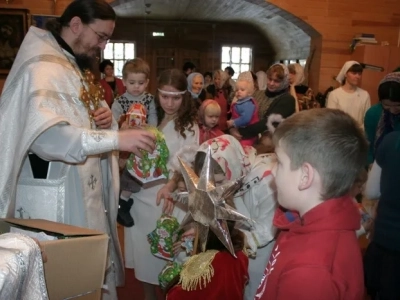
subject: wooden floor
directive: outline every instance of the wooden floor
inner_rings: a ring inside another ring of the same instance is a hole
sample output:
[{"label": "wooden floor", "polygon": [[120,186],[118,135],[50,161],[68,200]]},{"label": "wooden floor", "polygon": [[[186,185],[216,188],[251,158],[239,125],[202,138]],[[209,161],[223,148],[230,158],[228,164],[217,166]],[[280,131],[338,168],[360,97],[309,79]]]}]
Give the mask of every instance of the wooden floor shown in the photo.
[{"label": "wooden floor", "polygon": [[[133,269],[125,269],[125,286],[117,289],[118,295],[118,300],[144,300],[144,294],[143,289],[140,282],[136,280]],[[124,227],[118,224],[117,229],[118,227],[118,233],[122,251],[124,256]],[[161,288],[159,291],[159,299],[165,299],[162,295]]]}]

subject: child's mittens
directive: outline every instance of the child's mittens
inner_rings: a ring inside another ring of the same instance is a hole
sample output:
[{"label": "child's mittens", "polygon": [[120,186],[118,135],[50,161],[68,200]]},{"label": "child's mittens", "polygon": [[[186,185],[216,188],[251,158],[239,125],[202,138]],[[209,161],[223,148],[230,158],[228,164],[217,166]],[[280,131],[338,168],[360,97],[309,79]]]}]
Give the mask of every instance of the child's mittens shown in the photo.
[{"label": "child's mittens", "polygon": [[268,117],[267,121],[267,125],[266,123],[268,129],[271,133],[275,133],[274,132],[276,128],[280,123],[284,121],[282,115],[278,114],[272,114]]}]

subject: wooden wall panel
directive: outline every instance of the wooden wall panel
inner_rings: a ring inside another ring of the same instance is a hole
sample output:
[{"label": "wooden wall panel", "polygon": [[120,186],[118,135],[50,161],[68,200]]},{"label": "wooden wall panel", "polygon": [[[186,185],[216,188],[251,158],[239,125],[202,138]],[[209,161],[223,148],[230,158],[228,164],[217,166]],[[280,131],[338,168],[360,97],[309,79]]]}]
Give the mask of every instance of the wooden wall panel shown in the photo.
[{"label": "wooden wall panel", "polygon": [[[158,49],[168,48],[181,49],[180,53],[189,50],[200,52],[200,62],[198,66],[198,71],[203,73],[207,71],[213,71],[221,67],[221,49],[223,45],[229,45],[250,46],[253,50],[253,67],[254,71],[265,70],[269,65],[273,56],[269,42],[257,28],[247,24],[199,22],[182,22],[165,20],[161,22],[157,20],[149,20],[145,23],[141,20],[126,19],[120,18],[117,26],[113,35],[113,39],[118,40],[131,40],[135,42],[137,46],[136,51],[136,56],[145,59],[150,65],[152,74],[150,84],[150,91],[155,91],[156,69],[156,64],[155,51]],[[152,37],[152,31],[162,31],[166,35],[163,37]],[[182,69],[182,58],[178,56],[175,67]],[[212,31],[215,25],[215,32]]]},{"label": "wooden wall panel", "polygon": [[325,91],[330,85],[337,85],[332,79],[340,70],[344,62],[351,58],[349,47],[352,37],[358,33],[374,33],[379,43],[383,42],[387,42],[391,45],[397,46],[400,32],[400,4],[399,0],[327,0],[323,1],[315,0],[267,0],[271,3],[294,15],[307,22],[317,30],[322,36],[321,59],[319,71],[314,73],[310,72],[310,81],[319,81],[318,86],[320,91]]},{"label": "wooden wall panel", "polygon": [[[351,39],[355,34],[363,32],[374,33],[379,42],[387,42],[391,45],[397,45],[399,37],[400,23],[400,7],[399,0],[323,0],[267,0],[271,3],[305,21],[315,28],[322,36],[322,47],[318,46],[310,72],[310,82],[316,89],[323,91],[334,83],[331,78],[336,75],[345,61],[350,59],[351,55],[348,49]],[[53,0],[14,0],[10,4],[6,5],[4,0],[0,2],[0,8],[28,8],[32,14],[60,14],[72,0],[56,0],[56,6]],[[255,72],[259,68],[266,68],[269,62],[267,50],[255,50],[254,57]],[[219,65],[219,49],[215,46],[214,52],[208,44],[204,50],[207,54],[204,59],[207,63],[207,67]],[[229,41],[238,35],[233,31],[221,36],[220,42]],[[151,59],[151,50],[144,54],[146,58]],[[0,78],[0,90],[4,82],[4,78]],[[318,45],[315,41],[311,41],[311,46]],[[136,34],[137,30],[131,30],[131,35]],[[252,40],[256,45],[262,43]],[[266,37],[262,37],[262,41],[266,41]],[[113,0],[107,0],[110,4]],[[142,51],[138,48],[138,54]]]}]

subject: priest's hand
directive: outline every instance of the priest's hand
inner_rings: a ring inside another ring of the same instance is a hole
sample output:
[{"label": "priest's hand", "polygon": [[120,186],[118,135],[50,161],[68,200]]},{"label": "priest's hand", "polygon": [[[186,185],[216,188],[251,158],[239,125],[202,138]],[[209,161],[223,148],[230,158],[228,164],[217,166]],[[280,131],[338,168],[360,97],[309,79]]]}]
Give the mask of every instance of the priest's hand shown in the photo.
[{"label": "priest's hand", "polygon": [[171,197],[171,193],[175,190],[173,182],[172,183],[171,181],[166,184],[158,191],[156,201],[157,206],[161,205],[161,200],[164,200],[163,207],[163,213],[170,214],[172,214],[174,207],[174,202]]},{"label": "priest's hand", "polygon": [[93,120],[94,120],[97,127],[103,129],[110,129],[110,128],[112,124],[112,113],[109,107],[100,107],[100,108],[93,112]]},{"label": "priest's hand", "polygon": [[141,149],[149,153],[153,153],[155,147],[155,143],[156,139],[153,133],[149,131],[141,129],[128,129],[126,130],[122,130],[118,132],[118,150],[123,151],[127,151],[133,153],[138,157],[142,157]]}]

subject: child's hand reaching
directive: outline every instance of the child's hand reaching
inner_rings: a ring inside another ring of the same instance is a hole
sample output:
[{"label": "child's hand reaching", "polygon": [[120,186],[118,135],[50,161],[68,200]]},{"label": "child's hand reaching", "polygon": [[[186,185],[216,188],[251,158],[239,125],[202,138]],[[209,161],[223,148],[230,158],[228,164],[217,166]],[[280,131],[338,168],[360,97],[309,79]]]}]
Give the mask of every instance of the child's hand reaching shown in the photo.
[{"label": "child's hand reaching", "polygon": [[192,227],[183,233],[181,239],[178,241],[174,243],[173,248],[175,256],[176,256],[185,249],[187,253],[191,255],[193,251],[193,244],[195,237],[196,233],[196,229]]},{"label": "child's hand reaching", "polygon": [[228,120],[227,123],[227,127],[229,128],[234,127],[234,121],[232,120]]},{"label": "child's hand reaching", "polygon": [[174,189],[169,182],[169,183],[166,184],[158,191],[156,201],[157,206],[161,204],[161,200],[164,200],[163,211],[163,213],[170,214],[172,214],[174,207],[174,203],[170,196]]},{"label": "child's hand reaching", "polygon": [[184,251],[183,250],[182,246],[182,242],[179,240],[173,244],[173,251],[175,256],[178,256],[180,252]]}]

